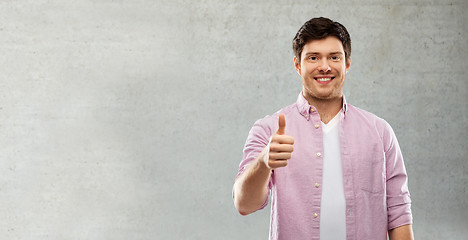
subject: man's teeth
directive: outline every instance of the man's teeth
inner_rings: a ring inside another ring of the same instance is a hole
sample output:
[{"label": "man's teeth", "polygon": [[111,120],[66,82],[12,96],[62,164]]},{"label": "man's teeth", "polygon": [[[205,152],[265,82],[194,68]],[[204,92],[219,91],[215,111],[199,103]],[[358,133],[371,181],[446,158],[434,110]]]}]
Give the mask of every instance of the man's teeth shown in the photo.
[{"label": "man's teeth", "polygon": [[332,79],[330,78],[317,78],[318,81],[329,81]]}]

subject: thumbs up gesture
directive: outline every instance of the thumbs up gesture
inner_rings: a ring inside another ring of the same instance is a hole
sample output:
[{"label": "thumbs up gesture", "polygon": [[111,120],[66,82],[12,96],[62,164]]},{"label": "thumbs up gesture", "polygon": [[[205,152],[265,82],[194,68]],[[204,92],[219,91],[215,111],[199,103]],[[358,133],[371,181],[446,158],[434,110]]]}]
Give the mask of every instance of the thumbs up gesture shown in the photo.
[{"label": "thumbs up gesture", "polygon": [[287,166],[288,161],[291,157],[293,150],[294,138],[291,136],[285,135],[285,130],[286,122],[284,114],[279,114],[278,123],[278,129],[276,133],[272,137],[269,148],[268,159],[266,156],[264,159],[265,163],[268,168],[273,169]]}]

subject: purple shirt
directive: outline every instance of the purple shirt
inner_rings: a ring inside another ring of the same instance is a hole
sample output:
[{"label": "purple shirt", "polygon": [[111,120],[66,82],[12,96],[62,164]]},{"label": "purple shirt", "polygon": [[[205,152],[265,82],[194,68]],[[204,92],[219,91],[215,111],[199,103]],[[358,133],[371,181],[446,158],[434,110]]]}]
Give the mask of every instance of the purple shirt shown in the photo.
[{"label": "purple shirt", "polygon": [[[401,152],[395,134],[388,123],[375,115],[346,103],[343,96],[343,108],[344,116],[341,120],[339,130],[344,190],[346,205],[346,234],[348,240],[360,240],[364,239],[385,240],[388,230],[404,225],[412,223],[411,202],[407,184],[407,176]],[[271,176],[268,188],[272,197],[271,208],[270,239],[274,240],[307,239],[319,239],[322,173],[323,163],[323,140],[320,117],[315,108],[307,103],[301,92],[296,103],[284,108],[272,115],[256,121],[249,134],[244,149],[244,156],[240,166],[238,177],[246,168],[256,158],[269,142],[270,137],[275,133],[278,127],[278,114],[283,113],[286,118],[286,125],[285,134],[295,138],[293,155],[286,167],[275,169]],[[268,204],[267,198],[260,210]]]}]

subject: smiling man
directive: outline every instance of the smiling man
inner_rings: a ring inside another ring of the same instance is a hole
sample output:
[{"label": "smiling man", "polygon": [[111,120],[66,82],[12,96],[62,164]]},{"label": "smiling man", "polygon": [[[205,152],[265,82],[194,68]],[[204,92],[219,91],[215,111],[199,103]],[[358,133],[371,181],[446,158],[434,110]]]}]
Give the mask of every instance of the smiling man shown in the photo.
[{"label": "smiling man", "polygon": [[251,129],[244,148],[244,154],[233,189],[234,204],[242,215],[247,215],[265,207],[271,194],[271,212],[270,239],[320,239],[341,240],[386,239],[388,233],[389,239],[413,239],[412,226],[411,203],[407,183],[407,176],[401,152],[393,130],[387,122],[373,114],[353,106],[345,101],[342,90],[351,62],[351,39],[345,27],[339,23],[326,18],[312,18],[300,28],[293,41],[294,59],[295,68],[301,79],[303,88],[296,102],[271,115],[257,121]]}]

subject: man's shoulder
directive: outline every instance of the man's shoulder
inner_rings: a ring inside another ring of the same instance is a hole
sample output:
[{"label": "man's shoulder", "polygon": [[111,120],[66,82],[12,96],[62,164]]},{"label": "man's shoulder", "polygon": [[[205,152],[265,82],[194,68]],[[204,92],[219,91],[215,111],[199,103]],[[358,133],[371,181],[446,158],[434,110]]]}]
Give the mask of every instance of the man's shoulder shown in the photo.
[{"label": "man's shoulder", "polygon": [[347,104],[347,111],[351,113],[350,114],[361,116],[366,118],[370,120],[382,120],[384,119],[371,112],[367,110],[365,110],[359,107],[355,106],[351,104]]},{"label": "man's shoulder", "polygon": [[390,126],[386,120],[379,116],[373,113],[363,109],[350,104],[347,104],[347,113],[355,120],[356,120],[361,123],[365,122],[381,129],[385,129],[389,127],[391,127]]},{"label": "man's shoulder", "polygon": [[278,116],[280,113],[286,115],[284,116],[288,117],[288,115],[293,114],[295,109],[297,109],[296,104],[297,103],[294,103],[292,104],[282,108],[275,112],[269,115],[264,116],[264,117],[257,120],[256,122],[259,123],[268,123],[272,122],[273,123],[277,123]]},{"label": "man's shoulder", "polygon": [[297,109],[296,104],[297,103],[292,104],[282,108],[275,112],[269,115],[267,115],[255,121],[254,126],[255,127],[261,127],[269,131],[277,127],[278,121],[278,116],[280,113],[284,114],[287,118],[292,114],[293,114],[295,109]]}]

